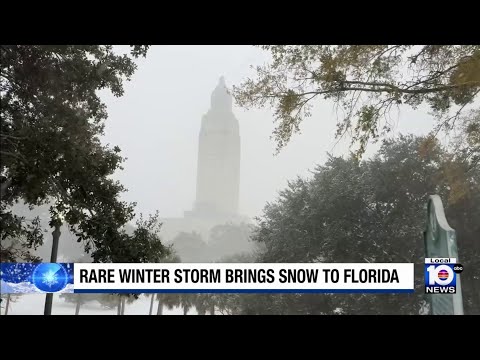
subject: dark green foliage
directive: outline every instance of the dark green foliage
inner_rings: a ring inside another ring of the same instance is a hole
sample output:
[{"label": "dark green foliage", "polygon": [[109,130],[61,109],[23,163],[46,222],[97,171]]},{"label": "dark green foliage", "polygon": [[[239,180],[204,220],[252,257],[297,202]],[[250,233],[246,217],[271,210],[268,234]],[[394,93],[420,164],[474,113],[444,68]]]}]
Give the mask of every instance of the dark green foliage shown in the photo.
[{"label": "dark green foliage", "polygon": [[43,235],[41,231],[40,222],[38,217],[31,220],[26,220],[25,217],[12,214],[12,210],[6,211],[6,204],[2,203],[0,206],[1,227],[0,250],[0,260],[3,262],[14,262],[21,259],[27,262],[40,262],[41,258],[32,254],[29,249],[33,248],[36,249],[43,244]]},{"label": "dark green foliage", "polygon": [[[132,46],[130,55],[117,55],[111,46],[88,45],[82,46],[3,46],[1,48],[1,67],[0,90],[2,104],[0,114],[2,120],[0,130],[1,151],[2,161],[0,167],[2,238],[13,238],[31,248],[42,243],[42,234],[27,228],[26,222],[11,213],[10,206],[21,199],[28,205],[51,203],[51,221],[64,220],[96,262],[135,262],[156,261],[165,252],[156,235],[148,235],[145,231],[152,226],[145,221],[143,229],[131,235],[126,234],[123,228],[134,216],[134,204],[126,203],[118,199],[125,188],[110,177],[121,165],[120,148],[103,145],[100,140],[107,115],[106,108],[98,96],[98,90],[108,89],[116,96],[123,95],[123,82],[130,79],[136,68],[134,57],[145,56],[148,46]],[[29,260],[27,254],[13,253],[2,246],[1,258]]]},{"label": "dark green foliage", "polygon": [[460,262],[469,270],[461,274],[466,314],[480,314],[480,294],[478,287],[480,272],[480,244],[478,235],[480,231],[480,176],[478,167],[471,169],[471,164],[455,157],[430,138],[418,138],[411,136],[404,136],[397,140],[385,141],[377,155],[368,161],[358,162],[354,157],[346,159],[332,157],[322,166],[317,167],[311,179],[299,179],[292,181],[275,202],[267,205],[252,237],[254,241],[264,244],[265,249],[256,260],[260,262],[415,262],[415,278],[416,293],[411,295],[399,294],[331,295],[325,294],[251,295],[240,297],[236,303],[244,314],[418,314],[424,305],[423,298],[423,270],[424,254],[422,233],[426,223],[426,204],[429,194],[440,194],[445,206],[447,218],[452,227],[457,230]]}]

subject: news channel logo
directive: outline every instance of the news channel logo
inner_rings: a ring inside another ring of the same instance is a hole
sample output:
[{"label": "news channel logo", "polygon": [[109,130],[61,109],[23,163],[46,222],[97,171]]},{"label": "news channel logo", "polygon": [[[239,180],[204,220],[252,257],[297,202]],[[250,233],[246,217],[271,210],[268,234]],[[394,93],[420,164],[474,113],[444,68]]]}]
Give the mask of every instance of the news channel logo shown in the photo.
[{"label": "news channel logo", "polygon": [[67,263],[42,263],[38,264],[28,263],[0,263],[1,293],[40,293],[73,292],[73,264]]},{"label": "news channel logo", "polygon": [[455,294],[456,290],[457,274],[460,274],[463,270],[463,266],[457,263],[456,258],[425,258],[425,293],[430,294]]}]

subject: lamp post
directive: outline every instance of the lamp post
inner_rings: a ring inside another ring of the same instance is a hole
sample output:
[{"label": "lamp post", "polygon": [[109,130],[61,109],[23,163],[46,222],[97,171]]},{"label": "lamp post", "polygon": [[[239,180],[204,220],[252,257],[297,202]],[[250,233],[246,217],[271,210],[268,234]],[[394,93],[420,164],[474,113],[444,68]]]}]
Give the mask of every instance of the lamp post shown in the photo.
[{"label": "lamp post", "polygon": [[[56,263],[57,259],[59,240],[61,234],[60,229],[62,222],[60,218],[55,219],[51,222],[55,230],[52,232],[53,239],[51,256],[50,261],[52,263]],[[47,293],[46,296],[44,311],[44,315],[51,315],[53,300],[53,293]]]}]

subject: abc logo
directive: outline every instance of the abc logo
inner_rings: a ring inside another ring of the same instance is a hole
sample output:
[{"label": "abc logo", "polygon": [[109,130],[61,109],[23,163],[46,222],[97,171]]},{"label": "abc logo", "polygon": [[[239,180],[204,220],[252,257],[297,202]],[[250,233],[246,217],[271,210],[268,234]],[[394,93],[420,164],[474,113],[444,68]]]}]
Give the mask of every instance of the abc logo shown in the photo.
[{"label": "abc logo", "polygon": [[463,270],[463,265],[459,264],[455,264],[453,268],[454,272],[458,274],[460,274]]}]

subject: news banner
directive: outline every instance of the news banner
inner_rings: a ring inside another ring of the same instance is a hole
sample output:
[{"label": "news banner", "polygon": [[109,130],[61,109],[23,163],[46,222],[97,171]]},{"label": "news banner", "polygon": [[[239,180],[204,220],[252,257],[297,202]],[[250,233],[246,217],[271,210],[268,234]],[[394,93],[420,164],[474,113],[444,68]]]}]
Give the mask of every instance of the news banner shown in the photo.
[{"label": "news banner", "polygon": [[[414,263],[152,263],[21,263],[1,263],[1,293],[8,293],[410,293],[414,292]],[[455,263],[455,259],[433,259],[425,259],[425,285],[427,293],[455,293],[455,277],[461,265]]]}]

